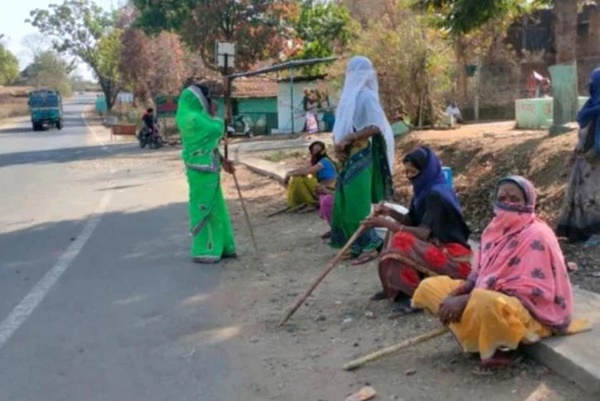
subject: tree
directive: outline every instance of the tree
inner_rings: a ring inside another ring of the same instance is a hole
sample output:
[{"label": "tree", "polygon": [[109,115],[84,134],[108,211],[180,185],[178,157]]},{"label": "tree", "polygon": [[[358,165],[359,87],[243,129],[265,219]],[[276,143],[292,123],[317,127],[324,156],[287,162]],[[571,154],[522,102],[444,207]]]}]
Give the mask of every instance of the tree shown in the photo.
[{"label": "tree", "polygon": [[215,45],[217,41],[236,42],[236,68],[241,69],[249,69],[258,61],[277,57],[286,40],[291,34],[290,18],[297,9],[295,0],[132,0],[139,13],[136,25],[149,34],[157,34],[163,31],[178,33],[191,50],[200,53],[205,65],[215,68]]},{"label": "tree", "polygon": [[120,56],[123,48],[122,39],[122,31],[119,29],[114,29],[100,39],[97,45],[98,60],[97,69],[97,74],[102,77],[103,86],[107,101],[107,103],[114,104],[117,98],[118,94],[122,89],[122,83],[119,66]]},{"label": "tree", "polygon": [[12,83],[18,77],[19,73],[19,65],[18,60],[14,54],[4,47],[4,45],[0,44],[0,85],[4,85]]},{"label": "tree", "polygon": [[30,17],[28,21],[44,35],[51,38],[53,46],[59,53],[69,55],[79,59],[89,66],[97,78],[101,88],[105,95],[108,109],[111,110],[120,88],[116,77],[109,75],[116,70],[111,67],[114,63],[114,55],[116,34],[110,36],[113,29],[113,16],[98,6],[91,0],[65,0],[61,5],[53,4],[47,9],[36,9],[30,12]]},{"label": "tree", "polygon": [[[292,58],[297,59],[309,59],[330,57],[347,46],[352,36],[351,25],[351,19],[349,11],[345,6],[332,3],[321,3],[313,4],[309,0],[302,5],[300,16],[295,28],[299,40],[302,41],[302,46],[297,54]],[[318,65],[305,68],[303,72],[307,75],[318,75],[323,67]]]},{"label": "tree", "polygon": [[23,47],[27,50],[28,54],[31,58],[32,61],[42,53],[46,51],[52,47],[51,41],[45,36],[39,33],[33,33],[27,35],[22,39],[21,43]]},{"label": "tree", "polygon": [[443,25],[458,36],[475,30],[490,20],[512,13],[519,14],[535,6],[553,6],[553,18],[554,42],[556,50],[556,65],[549,68],[552,78],[553,102],[553,114],[554,122],[550,132],[561,132],[563,125],[575,119],[578,105],[576,54],[577,44],[577,36],[578,0],[433,0],[419,0],[415,6],[426,10],[439,12],[443,17]]},{"label": "tree", "polygon": [[22,74],[26,84],[41,88],[41,87],[57,89],[63,95],[67,96],[71,93],[72,89],[69,77],[69,65],[66,61],[62,59],[58,53],[52,50],[47,50],[38,54],[30,65],[26,67]]},{"label": "tree", "polygon": [[[452,60],[453,56],[452,49],[439,31],[431,28],[423,18],[401,5],[396,8],[391,8],[382,16],[360,32],[350,45],[350,52],[367,56],[372,60],[378,72],[381,101],[388,115],[394,115],[401,107],[410,120],[420,125],[431,124],[437,120],[436,110],[441,110],[446,95],[450,92],[452,85],[453,64]],[[338,74],[341,76],[344,66],[337,63]]]}]

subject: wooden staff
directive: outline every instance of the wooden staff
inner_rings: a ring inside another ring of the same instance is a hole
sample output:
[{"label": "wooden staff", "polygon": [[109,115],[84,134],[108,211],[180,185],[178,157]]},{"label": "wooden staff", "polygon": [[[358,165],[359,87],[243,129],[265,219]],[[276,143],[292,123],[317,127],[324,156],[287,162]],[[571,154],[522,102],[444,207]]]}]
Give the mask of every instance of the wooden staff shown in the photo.
[{"label": "wooden staff", "polygon": [[292,213],[300,211],[306,208],[308,206],[306,205],[300,205],[293,208],[289,207],[289,206],[267,215],[267,218],[275,217],[276,216],[287,212]]},{"label": "wooden staff", "polygon": [[367,226],[361,225],[358,229],[336,256],[319,276],[314,281],[306,292],[299,297],[297,299],[280,322],[279,321],[279,326],[283,326],[306,300],[320,283],[339,263],[344,255],[351,246],[365,230]]},{"label": "wooden staff", "polygon": [[258,249],[256,240],[254,234],[252,225],[246,208],[244,199],[242,195],[241,189],[235,173],[234,171],[232,174],[234,181],[238,194],[241,204],[242,210],[243,210],[250,234],[253,246],[256,254],[258,254]]},{"label": "wooden staff", "polygon": [[353,370],[369,362],[373,361],[390,354],[418,344],[438,337],[447,333],[450,329],[443,327],[421,335],[417,336],[394,345],[380,350],[350,362],[344,365],[343,369],[347,371]]}]

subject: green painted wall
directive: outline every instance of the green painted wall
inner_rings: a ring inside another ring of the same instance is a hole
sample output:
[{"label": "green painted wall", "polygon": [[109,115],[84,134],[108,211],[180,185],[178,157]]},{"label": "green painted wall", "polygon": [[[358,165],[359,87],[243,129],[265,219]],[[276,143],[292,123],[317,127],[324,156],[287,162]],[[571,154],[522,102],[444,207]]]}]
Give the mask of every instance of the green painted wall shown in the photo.
[{"label": "green painted wall", "polygon": [[[255,134],[270,134],[272,130],[278,128],[278,106],[277,97],[272,97],[270,98],[247,98],[237,99],[237,114],[242,115],[247,119],[252,120],[252,124],[254,127]],[[218,108],[218,114],[222,119],[224,116],[224,99],[219,97],[216,101]]]}]

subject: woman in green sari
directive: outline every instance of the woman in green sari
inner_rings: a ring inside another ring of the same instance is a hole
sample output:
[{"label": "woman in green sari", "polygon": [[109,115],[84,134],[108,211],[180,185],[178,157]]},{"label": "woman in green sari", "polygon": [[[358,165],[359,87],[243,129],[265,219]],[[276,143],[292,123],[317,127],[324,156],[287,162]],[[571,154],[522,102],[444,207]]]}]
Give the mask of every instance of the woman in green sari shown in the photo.
[{"label": "woman in green sari", "polygon": [[192,85],[183,91],[179,99],[176,120],[181,135],[183,146],[182,157],[185,164],[189,188],[189,200],[190,230],[193,237],[191,255],[195,263],[217,263],[223,258],[236,256],[234,234],[221,187],[220,172],[222,167],[228,173],[234,173],[233,163],[221,156],[218,150],[218,144],[223,135],[224,129],[224,122],[215,116],[216,108],[210,97],[208,87],[201,85]]},{"label": "woman in green sari", "polygon": [[[393,187],[392,176],[394,157],[394,139],[392,130],[379,101],[377,75],[370,60],[362,56],[351,58],[348,64],[343,91],[338,108],[333,132],[337,158],[344,164],[337,180],[331,225],[331,246],[341,249],[358,228],[362,221],[370,214],[372,206],[385,200],[390,202],[393,197]],[[344,259],[354,259],[353,264],[361,264],[376,259],[383,245],[383,241],[373,227],[365,231],[352,246]]]}]

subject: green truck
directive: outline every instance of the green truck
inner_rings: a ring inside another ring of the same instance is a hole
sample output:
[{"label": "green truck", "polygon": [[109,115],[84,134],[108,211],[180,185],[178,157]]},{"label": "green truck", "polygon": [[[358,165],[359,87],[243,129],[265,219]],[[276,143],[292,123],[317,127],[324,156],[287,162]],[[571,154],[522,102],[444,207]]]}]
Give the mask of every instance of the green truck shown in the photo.
[{"label": "green truck", "polygon": [[63,126],[63,114],[62,99],[60,94],[58,91],[50,89],[40,89],[29,92],[28,103],[33,131],[38,131],[48,127],[54,126],[58,129],[61,130]]}]

